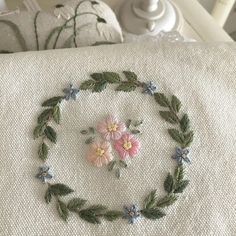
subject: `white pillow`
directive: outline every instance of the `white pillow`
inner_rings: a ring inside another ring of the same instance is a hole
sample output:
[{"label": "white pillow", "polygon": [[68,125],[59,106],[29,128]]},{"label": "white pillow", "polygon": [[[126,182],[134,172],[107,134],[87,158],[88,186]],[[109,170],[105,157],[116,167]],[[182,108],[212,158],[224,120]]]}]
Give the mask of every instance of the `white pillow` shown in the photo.
[{"label": "white pillow", "polygon": [[[100,0],[96,0],[94,1],[70,1],[57,5],[48,11],[24,11],[20,12],[16,11],[0,13],[0,33],[1,37],[0,44],[0,52],[13,52],[33,50],[38,50],[86,46],[103,43],[119,43],[123,41],[122,32],[119,24],[114,13],[110,8],[110,7]],[[77,11],[81,16],[76,16],[76,21],[74,22],[73,17],[75,14],[75,9],[80,5]]]}]

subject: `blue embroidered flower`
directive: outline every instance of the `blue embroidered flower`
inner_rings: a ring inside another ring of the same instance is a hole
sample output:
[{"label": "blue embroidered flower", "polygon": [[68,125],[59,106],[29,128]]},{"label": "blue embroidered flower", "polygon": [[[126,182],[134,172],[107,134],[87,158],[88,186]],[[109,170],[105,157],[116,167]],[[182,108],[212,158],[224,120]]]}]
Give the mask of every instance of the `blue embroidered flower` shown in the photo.
[{"label": "blue embroidered flower", "polygon": [[135,222],[141,218],[141,214],[139,209],[137,205],[133,204],[130,206],[124,206],[124,217],[122,218],[129,220],[127,221],[131,224],[137,223]]},{"label": "blue embroidered flower", "polygon": [[76,100],[76,97],[79,92],[79,89],[74,89],[72,84],[70,84],[69,88],[65,88],[63,91],[65,94],[65,98],[67,101],[71,99]]},{"label": "blue embroidered flower", "polygon": [[182,161],[185,161],[187,163],[191,163],[190,159],[188,157],[189,151],[190,150],[186,148],[184,149],[183,149],[179,147],[178,148],[177,146],[175,155],[172,156],[172,158],[176,160],[179,164],[182,164]]},{"label": "blue embroidered flower", "polygon": [[157,86],[152,82],[151,81],[149,82],[144,84],[143,91],[143,93],[146,93],[152,96],[153,96],[155,91],[157,90]]},{"label": "blue embroidered flower", "polygon": [[36,178],[40,179],[43,183],[45,183],[52,179],[53,178],[53,174],[49,166],[45,165],[44,165],[40,167],[39,166],[39,171],[37,175],[36,174]]}]

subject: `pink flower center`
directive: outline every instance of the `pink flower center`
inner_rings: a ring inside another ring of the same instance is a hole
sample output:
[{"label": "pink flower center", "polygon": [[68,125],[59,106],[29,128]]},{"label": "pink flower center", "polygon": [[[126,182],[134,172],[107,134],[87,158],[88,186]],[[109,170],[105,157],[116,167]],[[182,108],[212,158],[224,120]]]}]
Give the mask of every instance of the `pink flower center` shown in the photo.
[{"label": "pink flower center", "polygon": [[125,141],[123,145],[123,148],[126,150],[128,150],[132,148],[132,143],[129,141]]},{"label": "pink flower center", "polygon": [[100,148],[97,148],[96,153],[97,156],[103,156],[103,155],[105,152],[105,150]]},{"label": "pink flower center", "polygon": [[115,124],[111,124],[107,126],[109,127],[107,128],[109,132],[113,132],[117,131],[118,125],[114,123]]}]

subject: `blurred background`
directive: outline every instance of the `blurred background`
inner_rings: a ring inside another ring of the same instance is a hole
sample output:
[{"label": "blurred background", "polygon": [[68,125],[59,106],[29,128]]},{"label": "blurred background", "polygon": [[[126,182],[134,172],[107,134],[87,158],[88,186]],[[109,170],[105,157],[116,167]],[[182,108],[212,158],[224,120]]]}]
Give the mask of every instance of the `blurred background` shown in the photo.
[{"label": "blurred background", "polygon": [[[223,26],[226,31],[227,32],[228,32],[233,39],[236,40],[236,4],[234,4],[234,6],[231,11],[224,25]],[[225,3],[223,2],[227,3],[227,1],[218,0],[220,1],[212,0],[198,0],[205,9],[210,13],[212,13],[213,10],[215,6],[216,8],[217,2],[218,2]]]},{"label": "blurred background", "polygon": [[[235,5],[236,0],[189,0],[191,4],[198,1],[202,7],[204,11],[206,10],[208,15],[213,17],[217,24],[231,37],[236,41],[236,3]],[[185,9],[188,13],[181,12],[184,14],[188,14],[189,16],[187,20],[190,26],[189,28],[193,27],[195,32],[199,34],[204,36],[206,40],[202,41],[211,41],[215,34],[215,39],[220,38],[220,32],[222,35],[221,29],[213,27],[215,25],[209,22],[209,18],[205,18],[206,14],[199,8],[197,9],[193,9],[198,5],[194,5],[192,9],[188,8]],[[37,0],[44,8],[48,8],[54,6],[56,1],[62,3],[66,1],[60,0]],[[24,0],[5,0],[7,4],[9,9],[15,9],[16,6],[20,6]],[[123,0],[102,0],[107,3],[114,9],[117,4],[119,5]],[[181,5],[182,3],[185,7],[186,1],[177,0],[173,0],[177,5]],[[193,37],[194,33],[185,33],[189,37],[194,38],[198,40],[198,38],[194,36]],[[208,25],[209,32],[203,31],[200,27],[207,27]],[[198,29],[198,25],[194,27],[197,20],[202,23]],[[195,15],[195,22],[190,19],[191,15]],[[224,37],[221,37],[224,42]],[[184,29],[184,31],[190,31],[185,29]],[[211,34],[211,37],[208,36]],[[207,36],[205,35],[210,34]]]}]

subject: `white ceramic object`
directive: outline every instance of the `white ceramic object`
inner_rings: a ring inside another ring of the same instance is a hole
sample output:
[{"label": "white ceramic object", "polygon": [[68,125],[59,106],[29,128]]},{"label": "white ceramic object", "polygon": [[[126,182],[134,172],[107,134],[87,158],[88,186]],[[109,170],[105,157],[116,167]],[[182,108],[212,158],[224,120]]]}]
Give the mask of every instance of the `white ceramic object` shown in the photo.
[{"label": "white ceramic object", "polygon": [[141,35],[141,34],[156,35],[162,31],[169,32],[167,31],[178,30],[181,28],[183,19],[181,14],[177,7],[174,4],[167,0],[126,0],[123,5],[120,9],[119,15],[120,21],[124,28],[130,33]]}]

